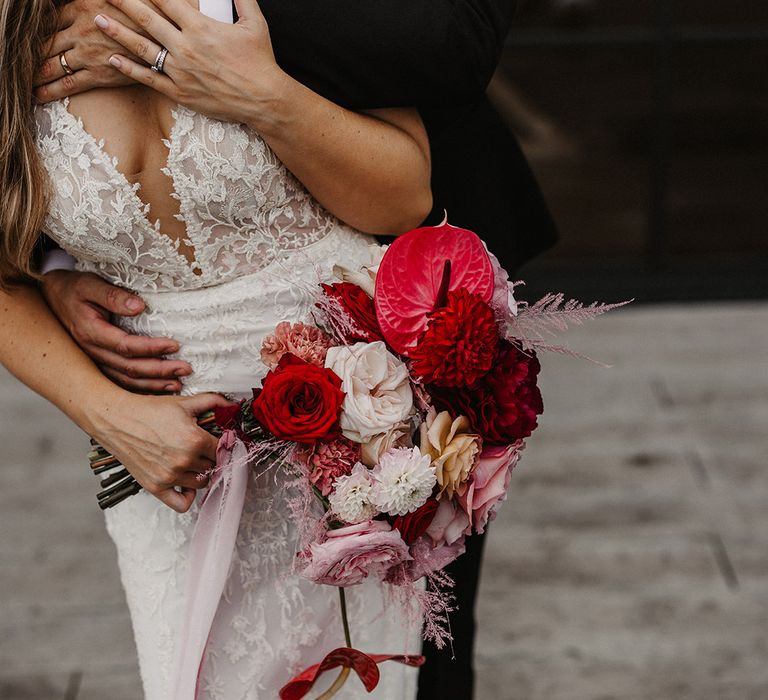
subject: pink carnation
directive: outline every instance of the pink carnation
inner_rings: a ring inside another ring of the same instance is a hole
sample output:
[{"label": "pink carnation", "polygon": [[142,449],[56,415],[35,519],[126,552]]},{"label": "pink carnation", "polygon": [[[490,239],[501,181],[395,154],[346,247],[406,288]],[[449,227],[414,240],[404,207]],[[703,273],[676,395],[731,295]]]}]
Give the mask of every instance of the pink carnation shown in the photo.
[{"label": "pink carnation", "polygon": [[483,533],[488,522],[494,519],[499,506],[506,499],[512,470],[519,460],[523,445],[522,440],[507,446],[491,446],[484,449],[467,485],[466,491],[458,498],[461,507],[467,515],[471,526],[476,533]]},{"label": "pink carnation", "polygon": [[360,458],[360,445],[341,436],[326,443],[319,442],[314,445],[297,449],[296,457],[306,469],[308,478],[321,492],[323,496],[327,496],[332,492],[335,481],[339,476],[350,474],[355,464]]},{"label": "pink carnation", "polygon": [[275,369],[281,357],[286,353],[291,353],[311,364],[319,366],[324,366],[327,349],[333,345],[332,339],[323,331],[316,327],[300,323],[292,324],[288,322],[281,322],[277,326],[273,335],[269,335],[263,340],[261,350],[261,360],[271,369]]},{"label": "pink carnation", "polygon": [[317,583],[343,587],[359,584],[370,576],[375,576],[383,579],[391,568],[399,565],[411,559],[408,549],[399,532],[386,522],[370,520],[362,523],[328,531],[324,541],[311,544],[309,550],[303,555],[304,563],[303,576]]}]

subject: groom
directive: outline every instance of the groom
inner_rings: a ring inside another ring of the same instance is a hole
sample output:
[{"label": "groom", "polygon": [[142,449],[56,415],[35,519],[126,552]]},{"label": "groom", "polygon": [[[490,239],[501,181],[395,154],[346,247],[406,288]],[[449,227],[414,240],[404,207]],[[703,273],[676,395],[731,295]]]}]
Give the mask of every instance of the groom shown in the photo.
[{"label": "groom", "polygon": [[[334,102],[352,109],[417,106],[429,133],[433,165],[434,211],[427,223],[438,223],[446,209],[452,224],[476,231],[510,271],[554,243],[556,231],[522,152],[483,94],[498,61],[517,4],[512,0],[261,0],[260,5],[268,24],[277,61],[293,77]],[[158,356],[167,350],[150,339],[135,339],[123,358],[111,351],[124,347],[119,331],[102,320],[109,313],[133,315],[141,311],[133,296],[91,276],[57,270],[46,275],[42,288],[49,303],[88,354],[114,360],[128,388],[147,388],[147,382],[166,376],[162,361],[138,364],[135,355]],[[427,663],[421,670],[418,700],[471,700],[473,693],[472,652],[475,632],[474,609],[484,537],[472,536],[466,554],[448,568],[456,583],[457,610],[451,617],[454,653],[425,645]],[[93,26],[93,17],[101,11],[119,17],[119,11],[104,0],[74,0],[63,7],[61,32],[53,39],[52,56],[64,51],[72,75],[49,74],[39,79],[38,100],[47,101],[102,86],[123,84],[126,80],[108,66],[108,57],[118,48]],[[200,0],[200,11],[225,21],[234,13],[228,0]],[[157,373],[151,377],[138,377],[150,367]]]}]

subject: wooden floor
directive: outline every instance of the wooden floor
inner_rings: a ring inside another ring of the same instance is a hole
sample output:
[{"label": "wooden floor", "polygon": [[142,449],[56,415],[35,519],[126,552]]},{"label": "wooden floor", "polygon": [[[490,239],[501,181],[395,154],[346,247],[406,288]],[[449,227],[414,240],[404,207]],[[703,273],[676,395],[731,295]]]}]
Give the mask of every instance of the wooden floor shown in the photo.
[{"label": "wooden floor", "polygon": [[[547,408],[541,424],[513,478],[512,493],[490,533],[479,612],[481,631],[477,647],[479,700],[765,700],[768,689],[768,304],[649,307],[618,313],[572,333],[569,339],[578,350],[615,365],[610,370],[555,355],[545,358],[542,384]],[[0,373],[0,474],[0,699],[5,700],[138,700],[140,693],[128,617],[110,543],[94,500],[95,484],[82,457],[87,442],[68,422],[6,375]]]}]

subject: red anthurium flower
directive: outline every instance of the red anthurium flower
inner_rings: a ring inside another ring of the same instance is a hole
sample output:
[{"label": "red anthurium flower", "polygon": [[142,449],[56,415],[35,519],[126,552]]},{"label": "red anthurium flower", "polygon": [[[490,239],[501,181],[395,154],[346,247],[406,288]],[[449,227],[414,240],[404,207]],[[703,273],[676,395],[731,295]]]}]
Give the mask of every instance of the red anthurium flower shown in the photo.
[{"label": "red anthurium flower", "polygon": [[364,686],[369,693],[377,687],[380,676],[378,664],[389,660],[415,667],[422,666],[426,658],[421,656],[387,655],[382,654],[368,655],[358,650],[347,648],[339,648],[329,653],[320,663],[308,668],[285,685],[279,692],[280,700],[301,700],[312,688],[317,680],[325,671],[340,667],[351,668],[356,672]]},{"label": "red anthurium flower", "polygon": [[474,232],[444,224],[440,226],[415,229],[395,239],[386,252],[378,269],[374,299],[378,323],[385,340],[397,352],[407,356],[426,327],[429,313],[436,309],[444,292],[464,289],[477,295],[486,303],[492,298],[495,280],[493,265],[482,241]]}]

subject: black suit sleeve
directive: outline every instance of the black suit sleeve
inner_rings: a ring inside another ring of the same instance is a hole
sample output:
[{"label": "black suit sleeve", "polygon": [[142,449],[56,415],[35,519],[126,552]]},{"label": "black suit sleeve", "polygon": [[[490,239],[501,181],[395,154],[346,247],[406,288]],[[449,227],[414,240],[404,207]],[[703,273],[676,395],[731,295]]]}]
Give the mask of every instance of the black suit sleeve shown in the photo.
[{"label": "black suit sleeve", "polygon": [[261,8],[268,22],[277,60],[283,69],[305,85],[337,103],[354,109],[405,106],[446,106],[479,99],[495,69],[516,8],[516,0],[261,0]]}]

